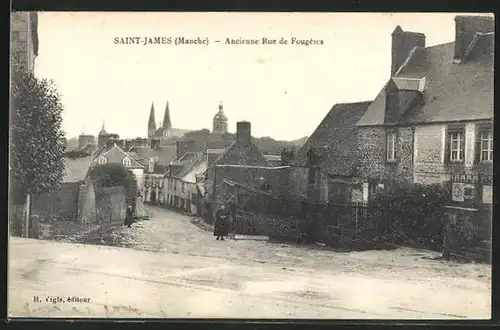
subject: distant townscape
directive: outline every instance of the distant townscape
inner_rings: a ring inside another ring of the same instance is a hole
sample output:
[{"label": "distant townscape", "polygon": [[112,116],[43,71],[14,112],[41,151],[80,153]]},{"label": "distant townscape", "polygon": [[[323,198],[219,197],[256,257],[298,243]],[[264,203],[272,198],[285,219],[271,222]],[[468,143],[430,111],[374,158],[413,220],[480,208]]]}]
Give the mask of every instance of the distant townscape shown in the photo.
[{"label": "distant townscape", "polygon": [[[234,130],[228,123],[231,110],[215,104],[211,129],[194,130],[175,128],[175,108],[165,99],[162,121],[158,122],[155,104],[144,110],[144,136],[128,139],[106,129],[106,122],[97,134],[86,132],[65,140],[62,160],[64,168],[60,183],[47,190],[23,190],[26,197],[16,204],[11,199],[10,222],[11,236],[119,246],[164,253],[161,257],[147,254],[131,256],[126,249],[104,256],[115,274],[148,274],[148,280],[172,276],[172,281],[183,281],[193,290],[208,290],[207,301],[224,301],[204,310],[193,307],[191,316],[222,317],[341,317],[336,300],[346,317],[407,318],[459,317],[464,318],[489,317],[489,299],[488,264],[491,260],[493,165],[493,102],[494,18],[458,15],[455,19],[455,40],[427,47],[425,34],[395,26],[389,43],[391,68],[375,99],[333,104],[311,135],[292,141],[278,141],[268,137],[254,138],[250,121],[238,121]],[[37,13],[14,13],[12,53],[31,72],[38,49]],[[105,253],[86,246],[77,251],[68,246],[64,260],[79,260],[102,272],[109,271],[97,260]],[[29,252],[16,240],[9,248],[13,266],[19,268],[12,254]],[[457,260],[484,263],[474,270],[449,265]],[[11,287],[19,290],[27,280],[18,268]],[[156,303],[146,304],[142,315],[157,315]],[[188,306],[188,291],[176,290],[175,297]],[[165,284],[150,291],[171,296]],[[179,311],[158,298],[158,307]],[[52,248],[47,244],[39,247],[47,258]],[[120,293],[111,293],[105,298],[120,301]],[[279,298],[294,307],[277,307]],[[174,267],[182,275],[163,275]],[[133,258],[145,258],[139,267]],[[16,298],[16,307],[26,303]],[[312,247],[299,251],[293,246]],[[141,294],[131,285],[131,293]],[[363,293],[354,287],[368,288]],[[446,296],[446,302],[436,295]]]}]

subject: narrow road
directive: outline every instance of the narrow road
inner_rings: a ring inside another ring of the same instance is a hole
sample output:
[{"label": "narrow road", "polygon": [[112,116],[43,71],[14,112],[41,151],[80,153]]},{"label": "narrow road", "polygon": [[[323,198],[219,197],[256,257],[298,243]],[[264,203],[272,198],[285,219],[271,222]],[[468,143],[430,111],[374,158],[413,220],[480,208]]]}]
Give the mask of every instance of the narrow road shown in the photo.
[{"label": "narrow road", "polygon": [[[487,265],[461,264],[430,260],[435,254],[409,249],[342,253],[270,243],[264,241],[234,240],[216,241],[212,234],[192,225],[189,217],[159,208],[149,207],[150,219],[134,224],[132,228],[123,228],[122,233],[130,248],[70,244],[14,238],[9,241],[9,316],[82,317],[149,317],[264,318],[363,318],[394,319],[490,318],[491,267]],[[79,302],[67,301],[70,295],[91,300]],[[62,296],[61,301],[47,302],[47,296]]]}]

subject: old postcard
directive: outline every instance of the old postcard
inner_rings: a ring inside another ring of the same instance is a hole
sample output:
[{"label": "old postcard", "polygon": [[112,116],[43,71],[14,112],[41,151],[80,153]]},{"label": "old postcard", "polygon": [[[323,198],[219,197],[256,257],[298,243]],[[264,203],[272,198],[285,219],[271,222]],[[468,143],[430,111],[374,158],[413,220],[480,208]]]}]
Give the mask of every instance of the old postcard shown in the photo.
[{"label": "old postcard", "polygon": [[491,315],[491,287],[494,15],[458,13],[260,13],[65,12],[15,12],[11,14],[11,106],[10,111],[8,317],[346,319],[489,319]]}]

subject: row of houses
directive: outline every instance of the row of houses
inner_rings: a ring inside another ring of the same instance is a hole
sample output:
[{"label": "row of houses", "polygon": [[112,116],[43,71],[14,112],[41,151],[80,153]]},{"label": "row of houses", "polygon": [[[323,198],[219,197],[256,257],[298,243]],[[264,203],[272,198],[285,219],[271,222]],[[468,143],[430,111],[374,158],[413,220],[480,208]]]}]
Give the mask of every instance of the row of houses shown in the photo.
[{"label": "row of houses", "polygon": [[464,209],[474,210],[491,207],[492,201],[493,147],[493,90],[494,26],[492,17],[457,16],[455,41],[427,48],[425,34],[405,31],[398,25],[392,34],[391,68],[387,81],[373,100],[334,105],[306,142],[287,166],[281,166],[280,156],[263,155],[252,141],[250,122],[237,122],[236,137],[228,146],[225,142],[196,145],[191,141],[179,141],[173,145],[160,145],[153,139],[149,145],[132,146],[125,150],[112,141],[92,153],[89,166],[113,162],[122,164],[133,172],[140,188],[142,202],[155,204],[211,219],[214,210],[223,203],[242,200],[241,191],[249,191],[285,200],[306,200],[334,204],[367,203],[380,189],[389,193],[395,186],[452,182],[454,205]]},{"label": "row of houses", "polygon": [[[394,195],[395,190],[402,187],[410,188],[416,185],[442,184],[452,194],[448,205],[444,205],[445,215],[444,223],[451,228],[440,234],[474,238],[483,247],[491,243],[493,167],[493,99],[494,21],[491,17],[471,16],[457,16],[455,41],[427,47],[425,34],[405,31],[398,25],[392,33],[391,66],[387,81],[373,100],[334,105],[313,133],[287,166],[272,166],[248,140],[247,123],[239,124],[236,144],[228,149],[206,169],[204,197],[210,214],[221,204],[234,200],[240,209],[238,223],[253,223],[254,227],[268,228],[262,231],[269,232],[269,224],[277,221],[275,215],[289,208],[304,202],[320,205],[352,205],[351,209],[339,208],[347,217],[358,221],[358,205],[365,205],[381,192]],[[274,206],[278,211],[264,221],[264,202],[271,200],[278,201]],[[295,221],[289,215],[281,220],[280,230]],[[255,228],[246,228],[248,233],[255,232]]]}]

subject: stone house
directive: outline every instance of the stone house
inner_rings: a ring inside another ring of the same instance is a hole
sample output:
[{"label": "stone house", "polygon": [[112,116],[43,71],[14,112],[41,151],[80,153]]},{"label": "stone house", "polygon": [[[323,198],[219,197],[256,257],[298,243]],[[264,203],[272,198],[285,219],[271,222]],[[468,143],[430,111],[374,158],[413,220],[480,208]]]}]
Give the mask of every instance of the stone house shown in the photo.
[{"label": "stone house", "polygon": [[32,72],[34,69],[34,63],[35,59],[38,55],[39,42],[38,35],[38,12],[13,12],[11,15],[11,56],[20,64]]},{"label": "stone house", "polygon": [[75,221],[87,223],[96,221],[96,202],[94,185],[88,175],[89,170],[92,164],[93,160],[91,156],[86,156],[82,157],[65,157],[65,172],[60,189],[48,193],[33,197],[32,213],[37,214],[43,219],[54,220]]},{"label": "stone house", "polygon": [[163,179],[170,163],[176,159],[176,149],[175,145],[159,145],[158,140],[152,140],[151,146],[145,146],[131,147],[131,149],[127,152],[144,167],[144,184],[142,194],[144,197],[144,202],[155,204],[162,204],[164,200],[164,184]]},{"label": "stone house", "polygon": [[201,210],[203,195],[202,189],[200,190],[200,184],[203,179],[203,174],[207,168],[206,158],[202,152],[197,152],[187,151],[177,160],[170,163],[163,179],[165,188],[164,193],[164,202],[167,207],[181,210],[190,214],[200,214]]},{"label": "stone house", "polygon": [[294,193],[294,199],[303,196],[310,200],[340,204],[358,200],[355,189],[353,194],[354,178],[357,158],[355,153],[357,141],[357,128],[356,124],[365,113],[371,102],[335,104],[313,133],[298,151],[291,164],[290,173],[290,191]]},{"label": "stone house", "polygon": [[404,185],[449,182],[455,173],[470,172],[483,175],[489,182],[484,189],[491,189],[491,181],[493,153],[493,96],[494,22],[492,18],[475,16],[456,16],[456,41],[429,47],[425,47],[425,34],[403,31],[398,25],[392,35],[392,64],[390,78],[358,123],[358,164],[357,173],[363,182],[363,199],[367,200],[378,188],[390,190],[393,184]]},{"label": "stone house", "polygon": [[93,159],[92,166],[112,163],[121,164],[132,172],[136,178],[138,190],[141,192],[144,191],[144,166],[140,163],[131,155],[126,152],[119,146],[115,144],[111,145],[108,143],[107,145],[100,148],[93,154]]},{"label": "stone house", "polygon": [[[235,165],[246,166],[269,167],[273,167],[273,165],[265,158],[256,145],[252,142],[251,135],[251,122],[242,121],[237,123],[236,139],[221,153],[215,152],[209,154],[207,148],[207,159],[210,159],[205,175],[205,202],[209,204],[213,205],[212,194],[214,190],[214,181],[216,173],[216,167],[220,165]],[[231,178],[235,181],[238,181],[238,178]],[[218,179],[222,179],[220,175]]]}]

